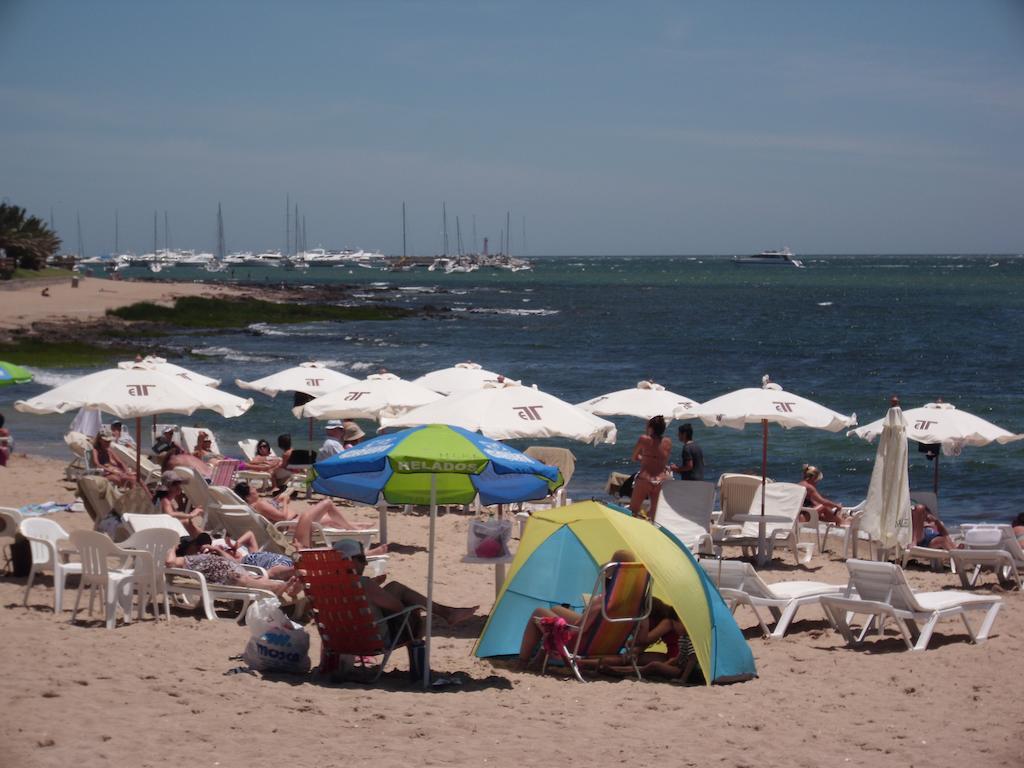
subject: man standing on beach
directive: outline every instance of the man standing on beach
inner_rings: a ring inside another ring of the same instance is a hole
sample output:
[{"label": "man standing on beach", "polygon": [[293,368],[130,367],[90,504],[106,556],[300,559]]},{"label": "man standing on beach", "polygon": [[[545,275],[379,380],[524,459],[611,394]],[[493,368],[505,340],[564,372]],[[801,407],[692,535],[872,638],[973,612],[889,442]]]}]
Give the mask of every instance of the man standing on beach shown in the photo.
[{"label": "man standing on beach", "polygon": [[693,433],[692,424],[684,423],[679,428],[678,433],[680,441],[683,445],[680,463],[669,468],[674,472],[678,474],[681,480],[695,480],[700,481],[704,479],[704,459],[702,449],[693,439]]},{"label": "man standing on beach", "polygon": [[345,449],[342,441],[344,434],[344,423],[340,420],[329,420],[326,425],[325,430],[327,437],[317,454],[317,460],[321,461],[335,455],[339,454]]}]

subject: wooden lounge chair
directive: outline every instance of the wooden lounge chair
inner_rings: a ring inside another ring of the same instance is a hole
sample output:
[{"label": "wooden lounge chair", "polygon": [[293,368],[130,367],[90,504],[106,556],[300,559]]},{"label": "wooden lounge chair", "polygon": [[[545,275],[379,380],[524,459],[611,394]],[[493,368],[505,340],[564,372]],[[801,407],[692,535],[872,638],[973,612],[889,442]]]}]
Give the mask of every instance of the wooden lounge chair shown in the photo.
[{"label": "wooden lounge chair", "polygon": [[394,649],[416,641],[411,628],[411,617],[419,608],[410,606],[398,613],[382,616],[369,602],[354,564],[334,549],[308,549],[299,551],[299,569],[306,595],[311,601],[313,614],[322,642],[320,673],[329,675],[337,671],[342,656],[364,657],[383,656],[373,679],[379,679]]},{"label": "wooden lounge chair", "polygon": [[633,651],[633,645],[639,624],[651,613],[651,578],[643,563],[607,563],[599,572],[593,592],[583,613],[583,623],[581,627],[560,624],[561,620],[536,619],[541,630],[543,659],[541,674],[545,672],[552,653],[556,653],[572,670],[577,680],[584,682],[580,669],[583,662],[611,656],[626,655],[633,667],[638,679],[642,679]]},{"label": "wooden lounge chair", "polygon": [[[821,596],[820,602],[831,620],[849,644],[860,643],[875,624],[880,634],[886,621],[891,620],[897,625],[909,650],[924,651],[927,647],[939,619],[960,617],[972,640],[980,644],[986,640],[1002,603],[999,597],[974,594],[954,590],[915,593],[908,583],[902,568],[892,563],[857,560],[849,560],[846,564],[851,577],[846,593],[835,596]],[[984,612],[981,628],[976,632],[968,622],[967,613],[973,611]],[[870,617],[856,637],[850,623],[851,619],[859,614]],[[919,621],[924,623],[923,628],[918,628]],[[859,597],[852,596],[853,589]]]}]

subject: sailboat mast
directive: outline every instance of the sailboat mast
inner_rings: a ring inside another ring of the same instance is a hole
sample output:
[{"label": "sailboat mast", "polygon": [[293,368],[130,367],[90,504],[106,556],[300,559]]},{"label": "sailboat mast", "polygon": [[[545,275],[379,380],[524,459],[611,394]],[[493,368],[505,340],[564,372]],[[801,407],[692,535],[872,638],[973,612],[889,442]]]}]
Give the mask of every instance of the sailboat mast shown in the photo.
[{"label": "sailboat mast", "polygon": [[290,220],[291,213],[290,194],[286,194],[286,235],[284,247],[284,255],[289,255],[289,251],[291,239],[291,218]]},{"label": "sailboat mast", "polygon": [[459,256],[463,256],[463,249],[462,242],[460,225],[460,221],[458,216],[456,216],[457,240],[457,251]]},{"label": "sailboat mast", "polygon": [[292,253],[293,255],[298,252],[299,248],[299,211],[297,203],[295,209],[294,223],[295,247]]},{"label": "sailboat mast", "polygon": [[402,207],[402,229],[403,251],[403,260],[407,254],[406,229],[406,205],[403,200]]},{"label": "sailboat mast", "polygon": [[79,212],[76,210],[77,243],[78,258],[83,259],[83,246],[81,225]]},{"label": "sailboat mast", "polygon": [[115,255],[120,252],[119,245],[119,216],[118,211],[119,210],[115,209],[115,244],[114,253]]},{"label": "sailboat mast", "polygon": [[218,262],[222,262],[225,256],[226,249],[223,222],[221,203],[218,203],[217,223],[218,227],[217,250],[216,258]]},{"label": "sailboat mast", "polygon": [[472,226],[473,248],[473,253],[479,253],[477,244],[478,242],[477,237],[476,222],[476,218],[474,213],[472,216]]},{"label": "sailboat mast", "polygon": [[443,201],[442,213],[443,223],[443,255],[447,257],[449,249],[446,213],[446,205]]},{"label": "sailboat mast", "polygon": [[154,227],[153,231],[154,241],[153,255],[156,256],[158,249],[158,214],[155,209],[153,223],[154,221]]},{"label": "sailboat mast", "polygon": [[510,211],[507,211],[506,218],[506,249],[505,254],[510,257],[511,254],[511,246],[510,223]]},{"label": "sailboat mast", "polygon": [[164,214],[165,224],[165,253],[169,251],[170,247],[169,219],[169,218],[167,209]]}]

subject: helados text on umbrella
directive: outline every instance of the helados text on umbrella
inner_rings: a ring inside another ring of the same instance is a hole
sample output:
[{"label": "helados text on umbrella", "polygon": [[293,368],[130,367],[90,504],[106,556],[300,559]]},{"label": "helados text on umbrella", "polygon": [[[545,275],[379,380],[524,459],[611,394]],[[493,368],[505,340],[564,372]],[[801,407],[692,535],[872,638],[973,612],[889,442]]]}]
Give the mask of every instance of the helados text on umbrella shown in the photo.
[{"label": "helados text on umbrella", "polygon": [[434,460],[403,460],[395,462],[395,466],[398,472],[436,472],[469,473],[476,474],[480,468],[480,462],[457,462]]}]

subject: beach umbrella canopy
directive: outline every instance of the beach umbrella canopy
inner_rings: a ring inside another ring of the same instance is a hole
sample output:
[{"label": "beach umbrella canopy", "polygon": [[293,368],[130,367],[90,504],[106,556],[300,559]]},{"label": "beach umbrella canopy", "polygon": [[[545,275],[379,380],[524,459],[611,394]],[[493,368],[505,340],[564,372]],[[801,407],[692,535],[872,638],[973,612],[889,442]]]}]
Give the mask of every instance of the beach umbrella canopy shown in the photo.
[{"label": "beach umbrella canopy", "polygon": [[295,416],[322,419],[378,419],[383,415],[396,415],[416,407],[439,400],[443,397],[435,391],[403,379],[391,373],[371,374],[364,380],[351,382],[292,409]]},{"label": "beach umbrella canopy", "polygon": [[200,374],[178,365],[169,362],[164,358],[156,356],[148,356],[132,361],[123,361],[118,363],[119,368],[131,368],[139,366],[148,367],[171,376],[176,376],[204,386],[216,387],[220,385],[220,380]]},{"label": "beach umbrella canopy", "polygon": [[22,367],[12,363],[0,361],[0,386],[32,382],[33,376],[29,371]]},{"label": "beach umbrella canopy", "polygon": [[[38,414],[63,413],[82,408],[98,409],[122,419],[136,418],[136,435],[140,434],[142,417],[162,413],[191,414],[198,410],[212,410],[226,417],[240,416],[252,406],[253,400],[240,398],[212,387],[204,386],[139,365],[128,368],[115,368],[92,373],[57,387],[28,400],[17,401],[14,408],[20,412]],[[137,478],[138,472],[139,446],[137,441],[136,452]]]},{"label": "beach umbrella canopy", "polygon": [[[906,438],[924,444],[940,444],[943,454],[957,457],[965,446],[983,446],[992,443],[1005,444],[1024,439],[1024,434],[1014,434],[966,411],[957,409],[953,404],[939,400],[920,407],[904,411],[903,415],[907,423]],[[884,418],[846,433],[872,441],[881,434],[886,420]],[[934,490],[938,494],[939,476],[939,460],[935,454],[934,477]]]},{"label": "beach umbrella canopy", "polygon": [[329,368],[319,362],[304,362],[298,366],[286,369],[262,378],[252,381],[235,380],[236,385],[243,389],[254,390],[274,398],[281,391],[299,392],[315,398],[347,384],[357,381],[357,379]]},{"label": "beach umbrella canopy", "polygon": [[478,364],[471,362],[463,362],[448,368],[432,371],[412,381],[414,383],[444,395],[478,389],[490,383],[495,383],[505,378],[501,375],[484,369]]},{"label": "beach umbrella canopy", "polygon": [[667,422],[675,418],[686,418],[686,414],[699,404],[694,400],[667,390],[661,385],[647,380],[638,382],[635,387],[600,395],[576,405],[584,410],[599,416],[625,415],[647,420],[661,414]]},{"label": "beach umbrella canopy", "polygon": [[557,470],[494,440],[457,427],[435,424],[379,436],[315,464],[314,491],[373,504],[381,498],[396,504],[430,504],[428,564],[425,685],[429,683],[429,662],[434,572],[436,514],[437,504],[470,503],[479,494],[484,504],[542,499],[561,485]]},{"label": "beach umbrella canopy", "polygon": [[560,437],[591,443],[614,443],[616,438],[616,426],[567,402],[533,387],[523,386],[519,383],[507,380],[478,390],[456,394],[397,416],[380,418],[382,427],[408,427],[427,424],[450,424],[483,434],[496,440]]},{"label": "beach umbrella canopy", "polygon": [[907,435],[907,423],[898,401],[894,401],[884,419],[872,474],[859,528],[868,533],[872,540],[879,541],[884,549],[890,549],[898,546],[906,548],[911,542],[911,504],[909,480]]},{"label": "beach umbrella canopy", "polygon": [[588,501],[532,513],[503,587],[473,652],[479,657],[510,655],[518,652],[523,630],[535,608],[567,604],[577,611],[583,611],[582,594],[591,591],[600,568],[619,549],[629,549],[651,574],[654,595],[673,606],[686,628],[707,684],[737,681],[757,676],[752,651],[716,588],[685,546],[668,531],[632,516],[623,507],[596,501]]},{"label": "beach umbrella canopy", "polygon": [[[807,399],[786,391],[779,384],[772,382],[765,374],[760,388],[744,388],[715,398],[685,412],[690,417],[697,417],[707,426],[722,426],[743,430],[746,424],[760,424],[762,428],[762,489],[766,482],[767,470],[768,425],[774,423],[786,428],[804,427],[837,432],[856,424],[856,414],[845,416]],[[764,544],[765,527],[763,520],[759,526],[758,561],[763,564],[766,558]],[[762,493],[762,518],[764,514],[764,493]]]}]

